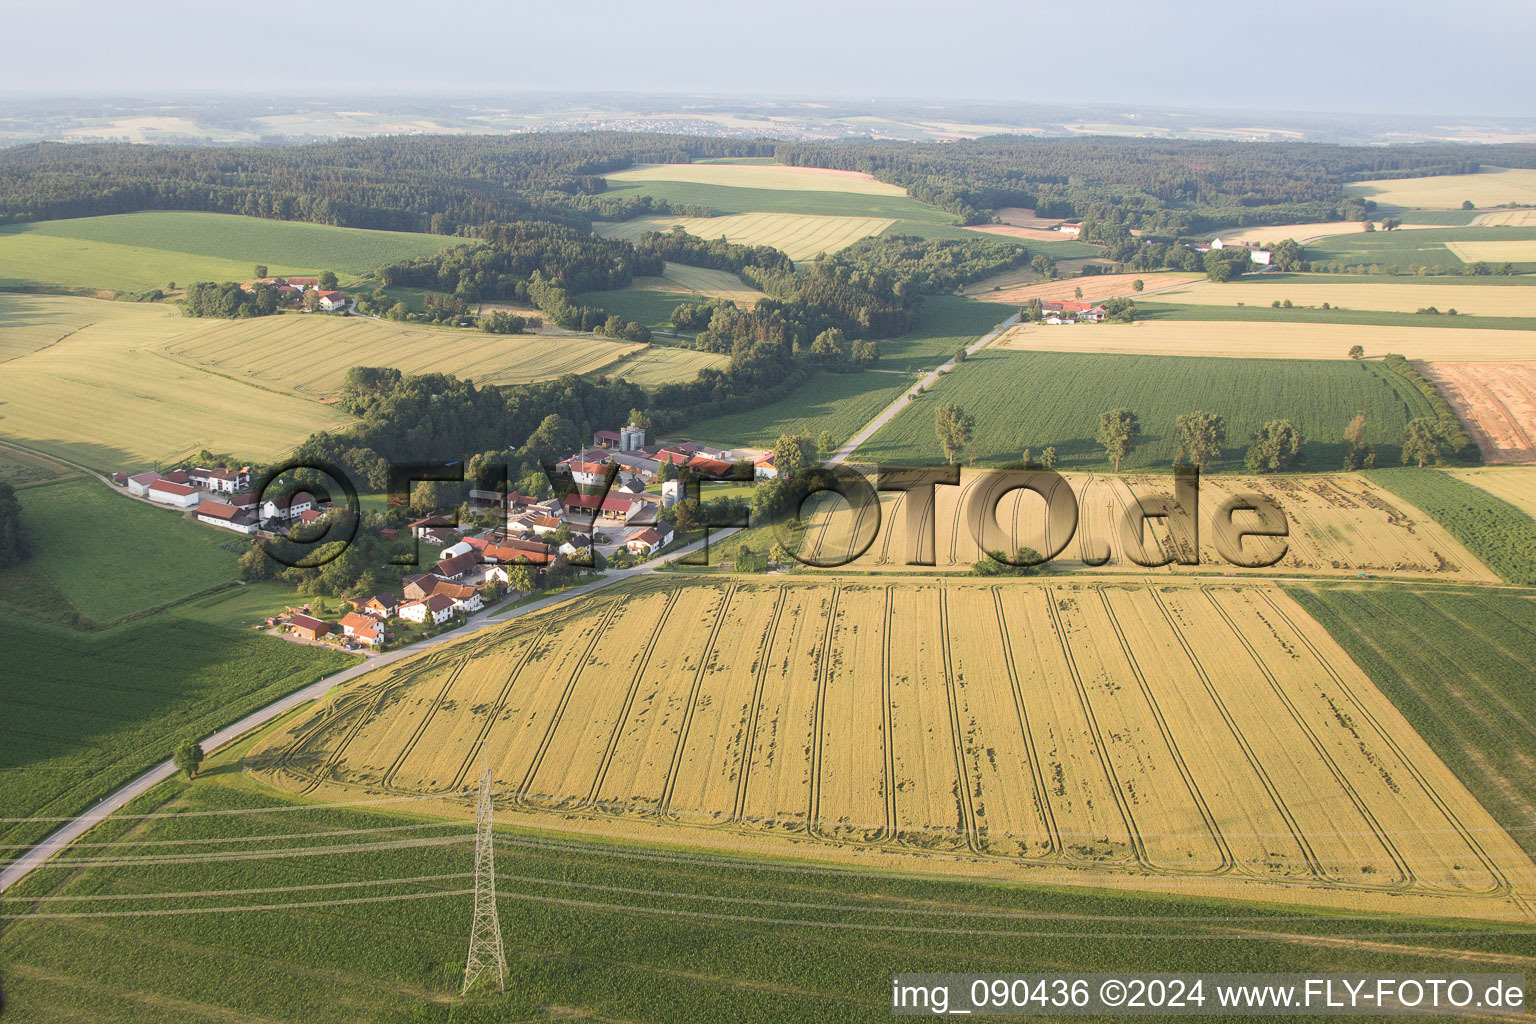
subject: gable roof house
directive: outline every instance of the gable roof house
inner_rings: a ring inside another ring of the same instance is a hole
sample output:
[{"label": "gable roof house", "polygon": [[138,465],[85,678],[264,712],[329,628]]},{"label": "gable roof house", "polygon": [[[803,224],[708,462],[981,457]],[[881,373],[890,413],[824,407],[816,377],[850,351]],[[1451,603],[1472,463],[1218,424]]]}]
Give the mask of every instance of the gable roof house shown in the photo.
[{"label": "gable roof house", "polygon": [[432,593],[439,582],[443,582],[442,578],[430,573],[406,578],[403,582],[402,591],[404,598],[408,601],[420,601]]},{"label": "gable roof house", "polygon": [[290,521],[299,517],[313,507],[314,498],[308,492],[300,491],[290,495],[282,495],[263,501],[261,508],[261,516],[263,520],[274,519],[285,521]]},{"label": "gable roof house", "polygon": [[294,633],[306,640],[316,640],[328,634],[331,629],[331,625],[325,621],[303,614],[293,614],[290,619],[290,624]]},{"label": "gable roof house", "polygon": [[479,562],[479,556],[477,552],[470,550],[439,561],[433,568],[433,574],[441,578],[449,580],[459,580]]},{"label": "gable roof house", "polygon": [[413,622],[424,623],[430,618],[432,625],[439,625],[451,618],[455,609],[454,601],[447,596],[434,594],[424,599],[410,602],[401,606],[399,610],[399,617]]},{"label": "gable roof house", "polygon": [[145,472],[127,478],[126,485],[130,494],[139,497],[145,496],[150,485],[162,479],[159,473],[153,472]]},{"label": "gable roof house", "polygon": [[202,501],[197,508],[196,517],[199,521],[248,535],[255,532],[257,525],[255,516],[248,511],[240,509],[233,505],[215,500]]},{"label": "gable roof house", "polygon": [[320,309],[329,312],[347,307],[347,300],[343,293],[336,291],[318,291]]},{"label": "gable roof house", "polygon": [[338,623],[346,636],[351,637],[368,646],[375,646],[384,639],[384,631],[377,619],[357,612],[351,612],[343,616]]},{"label": "gable roof house", "polygon": [[200,502],[200,493],[197,488],[181,483],[177,483],[166,480],[158,480],[147,487],[145,496],[153,501],[185,509],[195,507]]},{"label": "gable roof house", "polygon": [[199,467],[188,471],[189,483],[215,493],[230,494],[245,490],[250,486],[251,478],[249,466],[236,470],[232,470],[220,467],[208,468]]}]

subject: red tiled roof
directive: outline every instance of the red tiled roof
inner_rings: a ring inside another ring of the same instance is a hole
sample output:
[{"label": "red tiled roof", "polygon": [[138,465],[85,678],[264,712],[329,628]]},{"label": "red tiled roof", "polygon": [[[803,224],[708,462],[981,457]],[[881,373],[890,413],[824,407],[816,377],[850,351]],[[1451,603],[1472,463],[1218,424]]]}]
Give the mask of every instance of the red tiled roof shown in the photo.
[{"label": "red tiled roof", "polygon": [[232,521],[241,512],[235,506],[216,501],[204,501],[199,506],[197,512],[199,516],[206,516],[228,521]]},{"label": "red tiled roof", "polygon": [[453,604],[453,600],[447,596],[439,593],[434,593],[424,601],[429,610],[436,612],[452,608]]},{"label": "red tiled roof", "polygon": [[461,574],[478,562],[479,554],[474,551],[459,554],[438,562],[434,568],[434,573],[441,576],[452,576]]},{"label": "red tiled roof", "polygon": [[319,619],[306,615],[300,614],[295,614],[290,617],[292,625],[313,630],[329,629],[329,623]]},{"label": "red tiled roof", "polygon": [[732,463],[703,456],[693,456],[688,460],[687,465],[703,473],[715,476],[724,476],[730,473],[734,467]]},{"label": "red tiled roof", "polygon": [[198,488],[166,480],[162,480],[150,485],[149,490],[154,492],[185,496],[198,493]]},{"label": "red tiled roof", "polygon": [[162,479],[159,473],[153,472],[146,472],[129,477],[129,481],[143,485],[147,485]]},{"label": "red tiled roof", "polygon": [[620,432],[611,430],[597,430],[594,435],[597,438],[617,441],[622,440]]},{"label": "red tiled roof", "polygon": [[190,477],[187,472],[180,470],[175,470],[163,475],[163,479],[170,482],[178,484],[188,484]]},{"label": "red tiled roof", "polygon": [[610,495],[605,497],[597,495],[572,494],[565,499],[565,505],[572,508],[589,509],[599,509],[603,511],[628,512],[636,502],[631,498]]}]

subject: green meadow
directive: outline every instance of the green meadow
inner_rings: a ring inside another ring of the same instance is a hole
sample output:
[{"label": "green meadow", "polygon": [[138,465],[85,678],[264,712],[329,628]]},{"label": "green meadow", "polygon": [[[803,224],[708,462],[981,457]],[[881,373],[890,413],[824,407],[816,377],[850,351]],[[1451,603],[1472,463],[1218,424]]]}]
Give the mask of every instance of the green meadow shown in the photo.
[{"label": "green meadow", "polygon": [[446,236],[355,229],[209,213],[156,211],[56,221],[31,222],[0,228],[0,287],[53,286],[71,288],[141,291],[201,281],[245,281],[253,278],[255,264],[265,264],[273,275],[310,274],[329,268],[345,280],[357,280],[383,265],[404,258],[429,255],[464,240]]}]

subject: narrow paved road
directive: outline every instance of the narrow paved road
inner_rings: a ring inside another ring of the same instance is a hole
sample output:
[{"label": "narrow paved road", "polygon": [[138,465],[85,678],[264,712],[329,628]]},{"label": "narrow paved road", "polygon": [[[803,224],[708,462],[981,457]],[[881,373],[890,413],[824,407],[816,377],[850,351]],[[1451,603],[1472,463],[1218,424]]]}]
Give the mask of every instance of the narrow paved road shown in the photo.
[{"label": "narrow paved road", "polygon": [[[952,358],[927,374],[877,415],[855,434],[826,461],[827,466],[837,466],[848,460],[858,448],[906,407],[926,388],[930,386],[944,373],[954,368],[956,361]],[[1019,323],[1019,315],[1015,314],[966,348],[967,355],[971,355],[990,344],[1007,329]]]},{"label": "narrow paved road", "polygon": [[[655,562],[628,570],[614,570],[587,583],[499,614],[493,609],[471,618],[464,626],[410,646],[389,651],[331,675],[258,710],[200,741],[205,752],[216,750],[305,703],[319,699],[335,687],[401,659],[442,644],[452,642],[488,626],[496,626],[631,578],[652,574],[664,564],[698,550],[705,542],[701,541],[671,553]],[[118,810],[176,773],[173,763],[169,759],[134,779],[55,831],[49,837],[14,860],[0,872],[0,892],[4,892]],[[736,531],[727,529],[712,532],[710,540],[717,543]]]},{"label": "narrow paved road", "polygon": [[[408,647],[386,652],[319,681],[254,712],[200,742],[206,752],[213,751],[270,722],[300,705],[318,699],[335,687],[414,653],[462,638],[485,627],[498,625],[633,577],[654,573],[660,566],[697,550],[707,542],[701,541],[669,554],[664,558],[634,569],[609,571],[605,576],[564,592],[500,614],[490,611],[470,619],[464,626]],[[0,892],[4,892],[116,811],[175,774],[175,766],[167,759],[62,826],[41,843],[25,852],[0,872]],[[825,462],[831,467],[842,463],[865,441],[910,403],[915,396],[956,365],[952,358],[928,374],[876,416]],[[965,348],[969,355],[987,346],[1019,319],[1017,313]],[[54,460],[91,474],[116,493],[125,493],[97,471],[58,458]],[[729,529],[714,532],[710,540],[717,543],[737,531]],[[24,451],[32,451],[21,445],[10,445]]]}]

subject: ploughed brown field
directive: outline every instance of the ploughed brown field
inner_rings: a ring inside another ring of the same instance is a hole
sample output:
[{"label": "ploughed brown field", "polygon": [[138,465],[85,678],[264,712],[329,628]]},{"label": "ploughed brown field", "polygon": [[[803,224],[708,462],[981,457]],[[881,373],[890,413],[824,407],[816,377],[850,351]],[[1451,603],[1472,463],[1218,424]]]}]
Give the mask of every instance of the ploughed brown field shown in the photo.
[{"label": "ploughed brown field", "polygon": [[1491,464],[1515,464],[1536,463],[1536,363],[1426,363],[1415,364],[1437,384],[1468,432],[1480,447],[1485,462]]},{"label": "ploughed brown field", "polygon": [[401,662],[342,689],[265,735],[244,762],[257,779],[290,793],[329,798],[368,794],[442,797],[410,806],[468,817],[481,764],[491,765],[502,818],[535,826],[905,869],[1492,918],[1523,918],[1535,868],[1345,653],[1289,598],[1272,585],[1143,579],[1054,581],[680,576],[633,581]]}]

